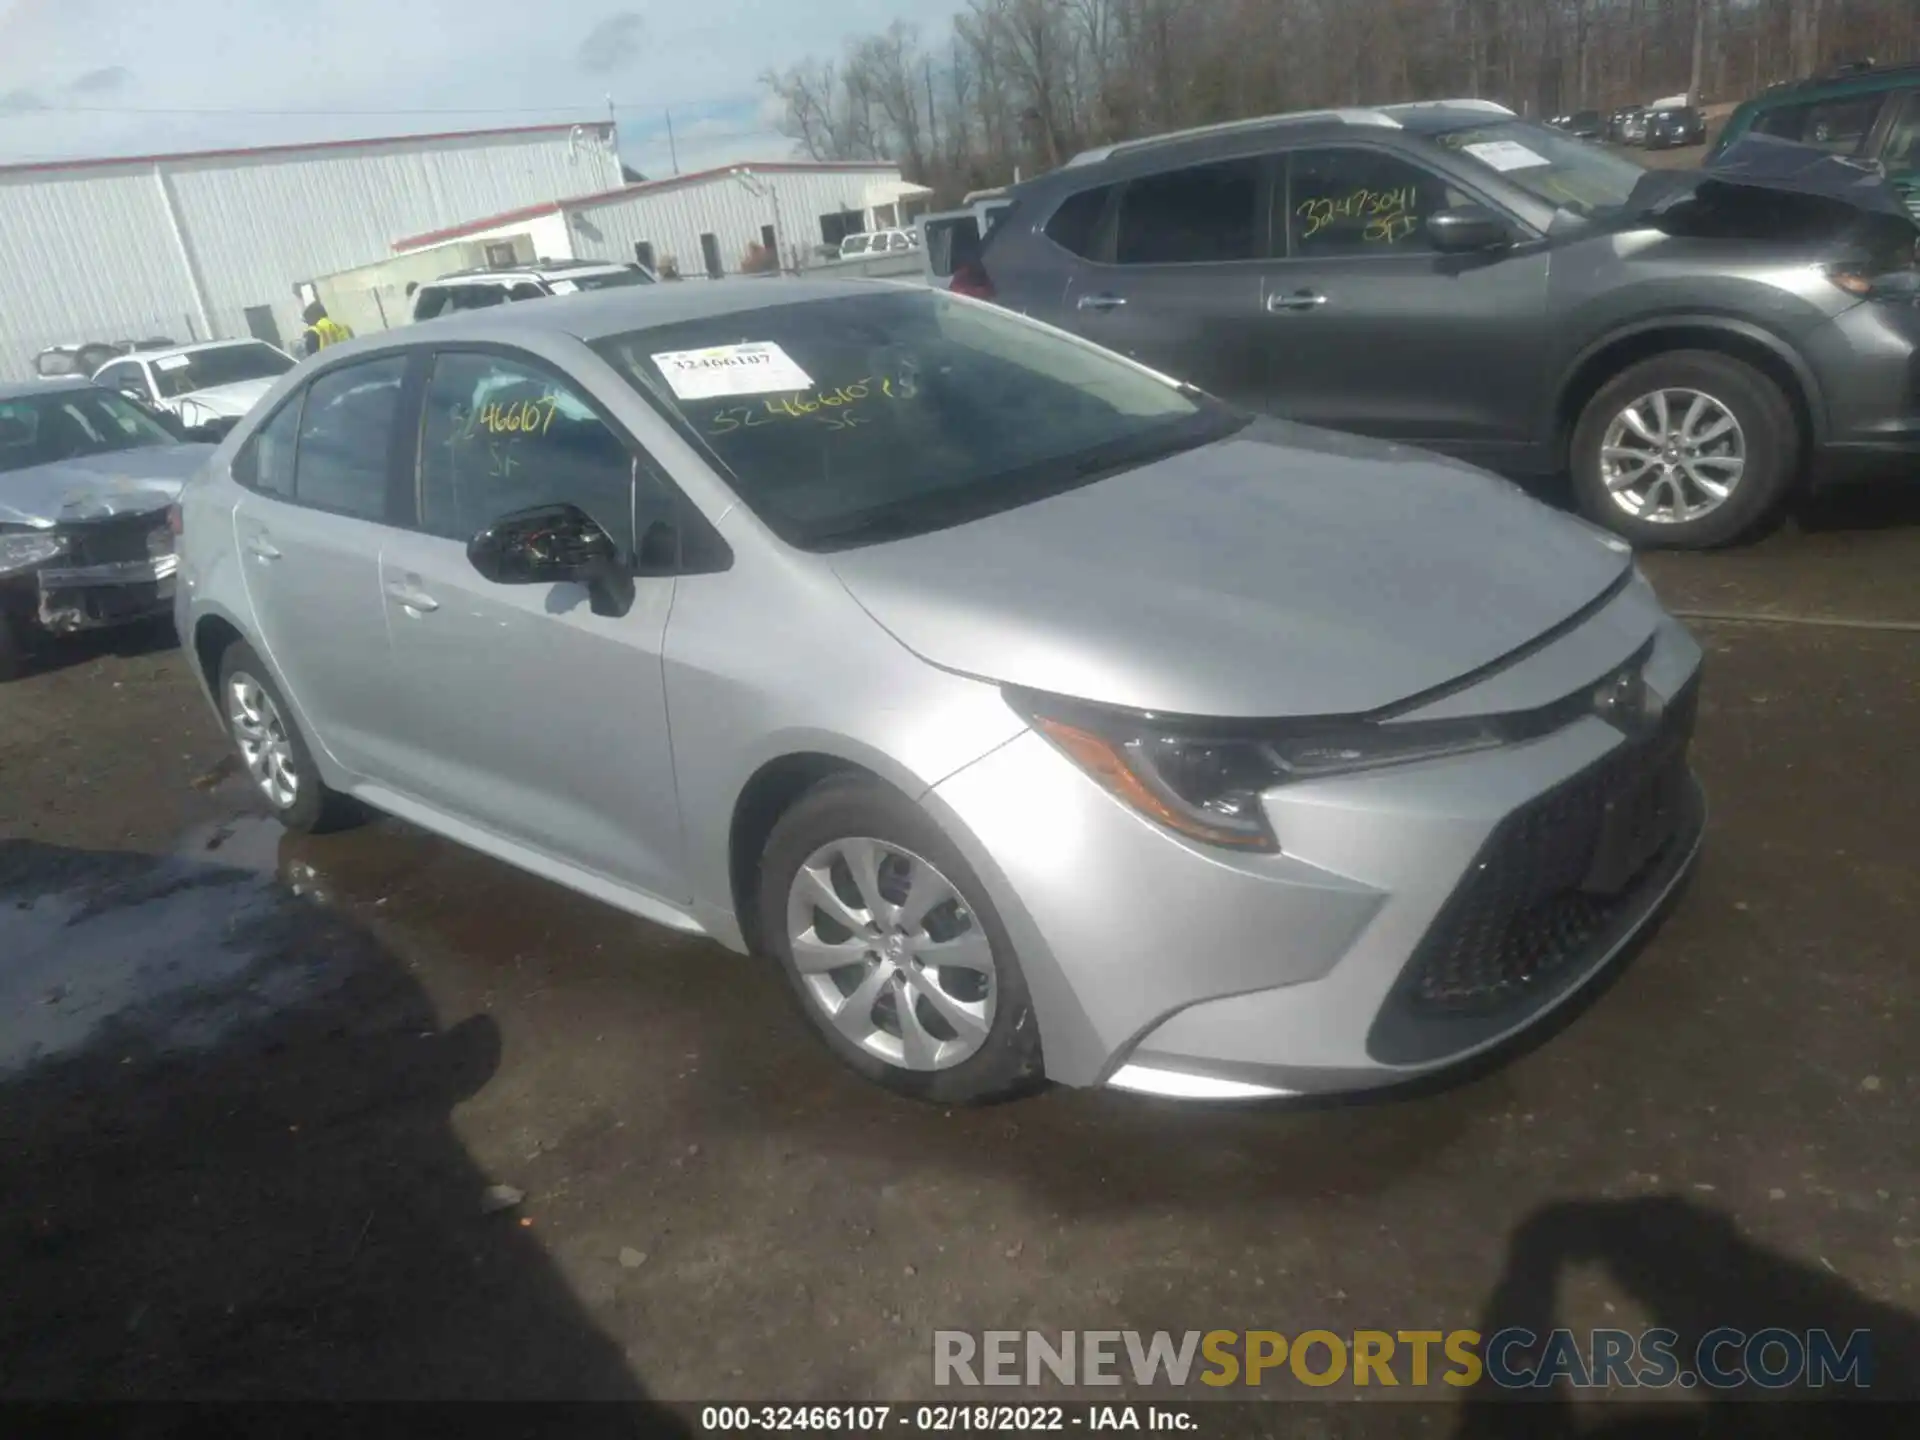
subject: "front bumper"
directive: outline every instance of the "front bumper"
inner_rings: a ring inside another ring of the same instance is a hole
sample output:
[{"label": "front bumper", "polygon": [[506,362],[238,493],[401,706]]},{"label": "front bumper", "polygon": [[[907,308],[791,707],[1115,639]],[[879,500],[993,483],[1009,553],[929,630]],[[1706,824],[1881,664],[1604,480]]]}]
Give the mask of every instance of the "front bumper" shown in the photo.
[{"label": "front bumper", "polygon": [[149,559],[61,569],[45,567],[37,573],[38,597],[36,620],[50,634],[63,635],[139,622],[172,613],[177,559],[171,553]]},{"label": "front bumper", "polygon": [[1816,486],[1877,479],[1910,479],[1920,477],[1920,304],[1870,301],[1856,305],[1806,338],[1805,345],[1826,397],[1827,427],[1813,457],[1812,478]]},{"label": "front bumper", "polygon": [[[1198,1096],[1333,1093],[1404,1083],[1454,1066],[1531,1027],[1593,980],[1652,920],[1694,860],[1705,808],[1684,766],[1684,732],[1669,759],[1674,803],[1665,844],[1605,903],[1581,907],[1557,898],[1593,861],[1595,815],[1628,794],[1627,763],[1643,745],[1592,715],[1539,739],[1504,749],[1282,788],[1265,802],[1282,853],[1249,857],[1191,846],[1122,807],[1035,734],[1026,734],[935,788],[929,808],[965,836],[1021,958],[1053,1079]],[[1574,693],[1650,645],[1644,674],[1683,733],[1701,651],[1638,580],[1582,628],[1433,707],[1433,713],[1517,708]],[[1474,974],[1518,982],[1475,989]]]}]

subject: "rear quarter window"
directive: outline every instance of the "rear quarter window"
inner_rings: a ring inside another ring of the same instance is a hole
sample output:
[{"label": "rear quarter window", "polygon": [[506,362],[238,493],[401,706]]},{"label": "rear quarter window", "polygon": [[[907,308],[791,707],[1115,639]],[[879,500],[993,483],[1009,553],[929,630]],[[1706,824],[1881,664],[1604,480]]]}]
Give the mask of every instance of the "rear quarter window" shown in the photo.
[{"label": "rear quarter window", "polygon": [[1043,229],[1050,240],[1073,254],[1092,259],[1100,221],[1105,211],[1113,186],[1103,186],[1069,195],[1056,210]]}]

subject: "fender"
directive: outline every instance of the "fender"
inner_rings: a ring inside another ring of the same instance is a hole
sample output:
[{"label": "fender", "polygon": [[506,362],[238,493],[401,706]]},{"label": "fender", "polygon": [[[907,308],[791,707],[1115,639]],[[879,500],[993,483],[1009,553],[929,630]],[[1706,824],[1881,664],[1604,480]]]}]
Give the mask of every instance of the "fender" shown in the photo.
[{"label": "fender", "polygon": [[[1581,349],[1565,370],[1555,393],[1551,417],[1556,430],[1573,387],[1591,361],[1602,352],[1619,343],[1666,330],[1689,330],[1718,332],[1760,346],[1787,366],[1799,387],[1811,426],[1808,442],[1817,446],[1825,443],[1828,428],[1825,402],[1817,378],[1791,343],[1777,333],[1745,319],[1710,311],[1675,311],[1645,316],[1610,330]],[[1550,443],[1559,443],[1558,433],[1549,436]]]}]

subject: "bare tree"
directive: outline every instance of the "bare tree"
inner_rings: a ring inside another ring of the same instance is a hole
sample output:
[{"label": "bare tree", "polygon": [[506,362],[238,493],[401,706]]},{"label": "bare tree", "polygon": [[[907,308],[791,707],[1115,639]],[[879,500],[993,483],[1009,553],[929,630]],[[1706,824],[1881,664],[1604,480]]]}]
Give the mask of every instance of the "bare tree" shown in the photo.
[{"label": "bare tree", "polygon": [[968,0],[942,42],[925,49],[908,25],[855,41],[837,58],[807,61],[763,78],[784,109],[783,130],[814,158],[890,158],[949,198],[1063,161],[1082,145],[1228,118],[1302,108],[1460,95],[1486,95],[1530,114],[1612,106],[1685,90],[1697,99],[1723,100],[1848,59],[1920,59],[1920,0]]}]

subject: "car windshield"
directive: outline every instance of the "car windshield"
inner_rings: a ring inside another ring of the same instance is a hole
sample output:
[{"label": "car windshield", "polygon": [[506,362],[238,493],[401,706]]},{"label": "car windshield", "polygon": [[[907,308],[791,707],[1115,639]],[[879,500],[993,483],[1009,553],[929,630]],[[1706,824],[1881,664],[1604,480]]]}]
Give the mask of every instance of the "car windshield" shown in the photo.
[{"label": "car windshield", "polygon": [[0,398],[0,474],[89,455],[177,443],[173,436],[148,414],[123,397],[105,389],[64,388],[49,394]]},{"label": "car windshield", "polygon": [[630,267],[615,271],[550,279],[550,288],[557,294],[655,283],[652,276],[638,268]]},{"label": "car windshield", "polygon": [[150,363],[161,397],[171,399],[200,390],[257,379],[276,377],[293,367],[294,361],[281,351],[264,343],[251,341],[154,358]]},{"label": "car windshield", "polygon": [[885,292],[788,304],[665,326],[600,341],[595,347],[704,445],[742,500],[780,536],[803,549],[834,549],[938,529],[1021,505],[1220,437],[1247,422],[1226,407],[1113,356],[988,306],[929,290]]},{"label": "car windshield", "polygon": [[1643,166],[1594,144],[1545,127],[1520,120],[1446,131],[1434,137],[1438,143],[1503,174],[1504,178],[1543,200],[1586,218],[1624,206],[1645,172]]},{"label": "car windshield", "polygon": [[867,251],[872,242],[872,236],[863,234],[847,237],[841,244],[841,254],[848,256],[859,254]]}]

